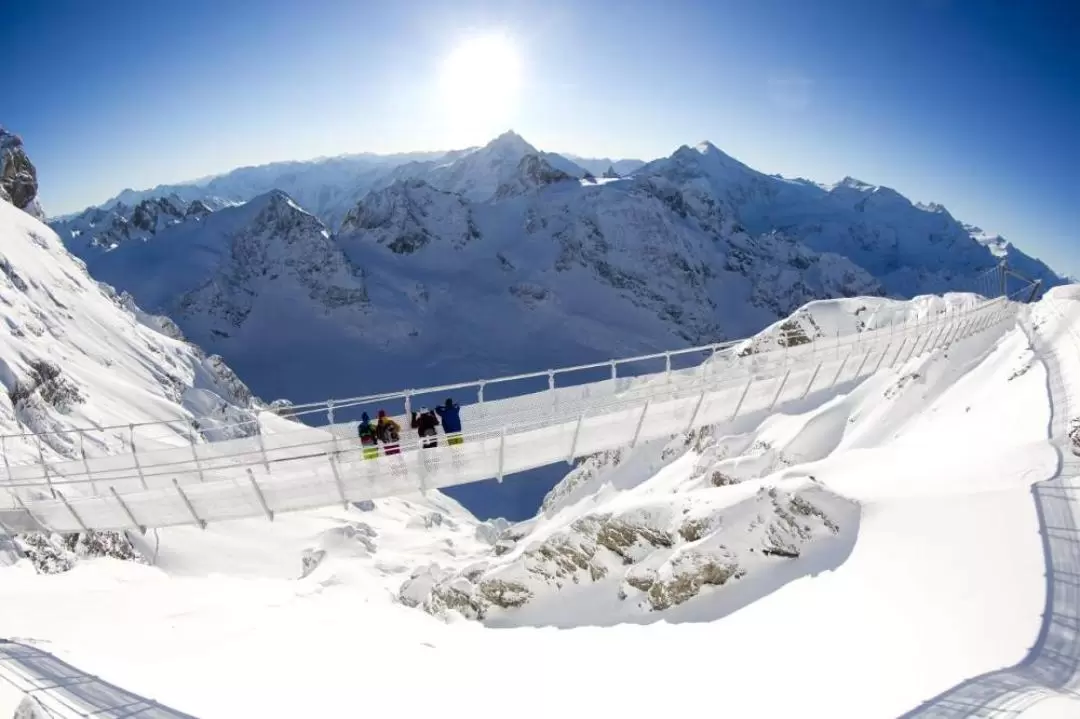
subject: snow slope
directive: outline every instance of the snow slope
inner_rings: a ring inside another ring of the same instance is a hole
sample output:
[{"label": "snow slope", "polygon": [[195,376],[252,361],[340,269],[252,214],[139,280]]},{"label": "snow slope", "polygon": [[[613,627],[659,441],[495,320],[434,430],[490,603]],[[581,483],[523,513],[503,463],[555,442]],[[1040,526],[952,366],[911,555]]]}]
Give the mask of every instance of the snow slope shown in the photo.
[{"label": "snow slope", "polygon": [[[0,431],[10,436],[30,432],[60,432],[43,436],[42,449],[46,459],[78,458],[80,450],[75,435],[62,432],[76,427],[114,427],[88,438],[84,449],[90,456],[116,450],[128,440],[127,424],[149,421],[186,420],[172,431],[186,443],[189,422],[212,408],[220,421],[250,417],[261,404],[218,357],[209,357],[196,347],[178,338],[174,324],[145,314],[131,300],[94,281],[47,226],[9,204],[0,201],[0,299],[4,304],[5,333],[0,334],[0,378],[6,391],[0,396]],[[5,458],[12,463],[39,459],[38,446],[25,438],[5,439]]]},{"label": "snow slope", "polygon": [[[922,356],[819,402],[742,426],[727,426],[587,461],[567,477],[535,520],[505,529],[500,543],[446,506],[441,520],[416,518],[414,500],[376,502],[379,521],[349,509],[346,527],[327,536],[314,515],[302,525],[240,523],[213,528],[195,544],[173,542],[160,568],[95,559],[57,577],[40,578],[22,566],[0,569],[0,603],[18,610],[0,615],[0,636],[20,637],[127,688],[198,716],[288,716],[367,712],[421,715],[445,710],[445,697],[470,690],[525,717],[550,715],[550,703],[520,701],[542,689],[574,699],[565,711],[583,714],[695,714],[719,706],[738,716],[890,717],[902,714],[968,680],[1020,662],[1039,633],[1046,597],[1044,546],[1030,489],[1059,470],[1058,454],[1046,431],[1051,418],[1047,368],[1021,329],[970,338],[944,352]],[[550,575],[520,607],[494,608],[482,623],[439,619],[402,603],[423,600],[428,568],[471,582],[506,571],[533,573],[522,555],[540,550],[558,534],[581,545],[584,517],[607,523],[597,556],[608,574],[596,580],[574,569],[558,588]],[[1032,311],[1044,344],[1063,358],[1054,369],[1062,386],[1080,384],[1080,300],[1059,290]],[[831,328],[897,313],[921,316],[950,299],[923,298],[908,304],[866,298],[868,309],[825,303],[788,322]],[[625,577],[636,582],[686,578],[695,595],[662,610]],[[720,553],[740,566],[724,583],[692,582],[700,557]],[[340,546],[344,548],[298,579],[294,559],[306,549]],[[768,528],[782,516],[776,506],[796,517],[781,534]],[[1064,629],[1080,607],[1054,604]],[[617,686],[619,691],[574,691],[582,676],[594,687]],[[930,704],[928,716],[966,715],[959,712]],[[635,533],[610,519],[634,520]],[[1049,323],[1050,301],[1063,309]],[[239,547],[235,564],[223,547]],[[765,547],[788,550],[759,557]]]}]

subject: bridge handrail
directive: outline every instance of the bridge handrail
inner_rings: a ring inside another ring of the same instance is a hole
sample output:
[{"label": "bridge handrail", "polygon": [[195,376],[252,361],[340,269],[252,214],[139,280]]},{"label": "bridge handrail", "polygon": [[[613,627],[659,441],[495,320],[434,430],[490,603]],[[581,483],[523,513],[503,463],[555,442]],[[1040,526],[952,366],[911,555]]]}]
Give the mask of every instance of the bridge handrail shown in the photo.
[{"label": "bridge handrail", "polygon": [[[96,494],[95,481],[116,483],[138,479],[141,486],[147,487],[150,479],[169,476],[174,468],[195,468],[200,482],[205,481],[204,472],[212,475],[218,472],[271,464],[270,455],[284,451],[324,446],[354,435],[354,421],[322,427],[304,427],[294,432],[266,435],[278,446],[266,447],[261,437],[198,445],[190,447],[191,457],[172,462],[156,461],[168,452],[183,451],[183,447],[93,458],[80,464],[77,460],[65,463],[70,472],[61,471],[58,465],[39,464],[15,465],[20,477],[14,477],[9,467],[7,486],[11,489],[51,489],[85,485]],[[732,362],[725,367],[702,364],[689,369],[675,371],[686,390],[697,391],[701,384],[711,384],[740,382],[803,360],[822,352],[836,352],[838,357],[845,347],[872,344],[887,331],[893,336],[895,326],[878,330],[837,337],[835,341],[819,347],[815,343],[736,356],[733,352],[725,355]],[[505,407],[508,411],[494,413],[504,430],[516,429],[520,420],[537,411],[528,402],[550,395],[550,391],[530,393],[487,402],[484,409]],[[630,385],[616,395],[614,386],[605,386],[599,398],[604,400],[604,393],[612,394],[611,402],[633,401],[650,394],[650,384],[660,379],[671,379],[671,372],[620,379]],[[931,317],[924,323],[906,325],[907,329],[936,331],[942,326],[957,326],[965,318],[1000,303],[993,300],[966,311]],[[609,381],[559,388],[558,392],[572,391],[578,402],[590,400],[593,389]],[[133,464],[127,468],[117,467],[110,469],[103,466],[108,460],[129,456]],[[281,446],[280,441],[292,436],[302,440],[297,444]],[[704,376],[710,369],[721,374],[720,378]],[[592,409],[599,409],[608,405],[592,400]],[[515,411],[514,402],[527,406]],[[101,466],[95,473],[90,463]],[[947,332],[941,330],[935,343]],[[921,339],[911,344],[913,352]],[[695,380],[693,374],[698,372],[703,376]]]},{"label": "bridge handrail", "polygon": [[[293,405],[277,410],[266,407],[258,409],[256,413],[268,412],[288,417],[298,417],[325,412],[330,408],[345,409],[356,406],[369,405],[419,395],[434,394],[530,379],[539,379],[610,367],[681,356],[695,353],[712,355],[750,341],[753,337],[735,340],[578,365],[565,366],[546,370],[418,388],[410,388],[379,393]],[[169,419],[111,425],[78,427],[61,430],[0,434],[0,441],[25,439],[53,435],[65,435],[82,432],[103,432],[155,426],[167,426],[177,423],[186,424],[219,422],[217,417],[181,416]],[[937,314],[936,318],[946,320],[976,312],[1003,300],[996,298],[957,311]],[[840,336],[844,338],[858,337],[886,331],[893,332],[899,327],[910,328],[911,322],[887,325],[863,332]],[[233,427],[259,423],[257,418],[228,423]],[[783,336],[786,332],[782,331],[778,335]]]}]

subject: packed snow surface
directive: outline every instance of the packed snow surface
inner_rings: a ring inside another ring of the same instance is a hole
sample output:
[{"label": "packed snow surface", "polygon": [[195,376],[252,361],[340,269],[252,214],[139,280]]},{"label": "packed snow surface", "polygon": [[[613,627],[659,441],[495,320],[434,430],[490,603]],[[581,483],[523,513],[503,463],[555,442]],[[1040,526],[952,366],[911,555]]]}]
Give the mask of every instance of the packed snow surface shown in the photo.
[{"label": "packed snow surface", "polygon": [[[1039,635],[1047,599],[1047,553],[1031,488],[1070,467],[1069,421],[1054,422],[1080,387],[1080,293],[1061,287],[1004,333],[977,335],[942,352],[915,358],[815,405],[743,426],[718,425],[710,432],[644,444],[618,458],[596,457],[568,474],[534,520],[509,527],[480,523],[437,493],[279,518],[160,532],[155,566],[104,559],[81,562],[64,575],[39,576],[24,562],[0,570],[0,635],[41,647],[92,673],[199,717],[329,715],[369,712],[421,715],[445,711],[446,697],[483,690],[485,700],[524,716],[546,716],[551,705],[522,697],[565,697],[575,714],[679,715],[716,707],[738,716],[896,717],[963,683],[1021,663]],[[533,579],[521,555],[558,535],[582,543],[583,517],[633,518],[640,532],[593,555],[610,574],[560,582]],[[695,595],[661,610],[620,585],[632,573],[677,571],[672,554],[719,552],[722,546],[745,573],[728,581],[697,586]],[[530,599],[489,608],[480,622],[452,608],[426,612],[422,603],[439,581],[528,578]],[[758,556],[761,536],[744,523],[758,513],[767,525],[796,496],[818,509],[789,527],[787,556]],[[1074,701],[1048,691],[1053,700],[1033,705],[1031,716],[1069,715]],[[683,535],[683,519],[717,518]],[[1055,615],[1076,617],[1079,606],[1057,603]],[[637,541],[670,527],[672,541]],[[993,706],[994,697],[975,692],[976,700]]]}]

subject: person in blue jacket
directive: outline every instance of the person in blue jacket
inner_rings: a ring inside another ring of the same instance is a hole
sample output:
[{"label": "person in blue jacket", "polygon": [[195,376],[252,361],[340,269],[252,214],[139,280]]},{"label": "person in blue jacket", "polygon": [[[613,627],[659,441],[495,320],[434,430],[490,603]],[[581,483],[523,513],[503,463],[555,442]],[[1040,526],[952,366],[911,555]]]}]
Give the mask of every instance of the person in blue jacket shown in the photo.
[{"label": "person in blue jacket", "polygon": [[447,445],[459,445],[463,443],[463,438],[461,435],[462,428],[460,416],[460,406],[454,403],[452,398],[447,398],[444,405],[440,406],[436,406],[435,411],[441,420],[447,439]]}]

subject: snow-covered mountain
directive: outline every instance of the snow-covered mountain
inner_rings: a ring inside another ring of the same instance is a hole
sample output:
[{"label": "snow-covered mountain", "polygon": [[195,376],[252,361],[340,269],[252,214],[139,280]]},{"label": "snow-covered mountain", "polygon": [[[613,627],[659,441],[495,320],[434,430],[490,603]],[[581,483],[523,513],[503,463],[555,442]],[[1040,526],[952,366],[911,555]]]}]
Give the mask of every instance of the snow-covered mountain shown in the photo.
[{"label": "snow-covered mountain", "polygon": [[745,336],[813,299],[881,293],[881,287],[871,276],[840,256],[814,251],[781,234],[750,236],[726,216],[692,216],[676,191],[649,178],[617,180],[579,179],[511,133],[430,172],[430,177],[462,192],[439,188],[424,179],[399,180],[366,196],[345,218],[337,235],[281,192],[161,229],[150,242],[122,244],[107,253],[74,238],[69,246],[84,257],[93,274],[132,293],[145,306],[174,318],[192,339],[227,358],[260,393],[306,400],[456,381]]},{"label": "snow-covered mountain", "polygon": [[[118,206],[133,207],[149,199],[169,198],[183,206],[197,200],[211,207],[242,203],[276,189],[287,193],[330,225],[336,227],[346,212],[365,194],[397,166],[408,163],[432,161],[445,156],[446,152],[414,152],[385,155],[365,153],[305,161],[277,162],[259,166],[243,167],[224,174],[172,185],[164,185],[141,191],[126,189],[101,205],[100,209],[109,210]],[[63,222],[70,221],[75,214],[55,219]]]},{"label": "snow-covered mountain", "polygon": [[[209,356],[185,339],[172,321],[144,313],[129,294],[122,294],[90,277],[84,264],[70,255],[52,229],[6,202],[0,202],[0,294],[5,306],[6,333],[0,336],[0,378],[6,391],[0,397],[0,431],[7,435],[29,432],[60,432],[44,436],[45,459],[78,458],[80,449],[76,434],[63,432],[78,427],[115,427],[87,434],[85,450],[90,456],[120,449],[128,439],[127,424],[159,420],[189,420],[164,431],[187,443],[190,422],[198,418],[209,418],[197,424],[207,440],[230,434],[229,424],[252,419],[254,411],[264,406],[218,356]],[[40,459],[33,441],[7,439],[5,456],[12,463]]]},{"label": "snow-covered mountain", "polygon": [[564,152],[563,156],[585,170],[597,177],[608,175],[628,176],[646,164],[643,160],[635,159],[586,158]]},{"label": "snow-covered mountain", "polygon": [[[679,193],[691,212],[724,215],[753,233],[780,232],[818,251],[840,254],[879,279],[888,294],[904,297],[955,290],[975,290],[974,278],[999,260],[941,205],[917,205],[890,188],[871,185],[849,177],[828,188],[805,180],[791,180],[759,173],[705,142],[695,147],[682,146],[670,157],[650,163],[636,172],[636,177],[649,177]],[[1010,259],[1032,271],[1034,279],[1042,279],[1049,287],[1063,281],[1043,264],[1014,249]]]},{"label": "snow-covered mountain", "polygon": [[525,157],[536,157],[557,171],[574,178],[582,178],[589,174],[586,170],[561,155],[538,150],[513,131],[508,131],[481,148],[432,162],[403,165],[392,172],[392,179],[419,179],[440,190],[462,195],[467,200],[478,202],[492,199],[500,187],[515,180],[519,172],[519,166]]},{"label": "snow-covered mountain", "polygon": [[197,222],[216,209],[233,204],[218,200],[197,199],[187,202],[175,194],[162,197],[148,197],[130,206],[119,202],[106,208],[90,208],[61,222],[52,222],[53,226],[68,247],[81,248],[81,252],[107,252],[133,240],[145,242],[164,229],[191,220]]},{"label": "snow-covered mountain", "polygon": [[[452,191],[474,191],[481,196],[493,193],[500,183],[499,177],[484,178],[484,167],[491,167],[491,148],[471,148],[451,151],[417,152],[383,155],[364,153],[304,161],[275,162],[265,165],[239,168],[225,174],[138,191],[126,189],[111,199],[84,212],[54,218],[54,225],[68,222],[93,210],[110,210],[118,206],[132,208],[146,200],[166,198],[182,206],[198,200],[214,208],[245,202],[275,189],[283,191],[333,229],[337,228],[345,216],[367,192],[387,186],[400,179],[423,179],[438,187]],[[554,166],[576,177],[590,173],[598,177],[612,169],[622,177],[645,164],[638,160],[591,159],[540,152]],[[514,167],[523,154],[538,152],[515,133],[507,132],[498,152],[509,158],[505,164]],[[474,172],[450,172],[447,168],[456,160],[479,150],[487,150],[470,161]]]},{"label": "snow-covered mountain", "polygon": [[942,208],[915,206],[893,191],[848,179],[829,188],[760,174],[708,144],[680,149],[624,178],[591,178],[559,156],[540,152],[512,132],[486,145],[434,161],[398,165],[348,211],[337,233],[285,192],[273,191],[241,205],[216,210],[167,197],[109,211],[92,211],[55,227],[95,276],[131,293],[142,307],[172,317],[192,340],[223,357],[262,395],[304,401],[455,382],[748,336],[814,299],[966,289],[998,259]]}]

